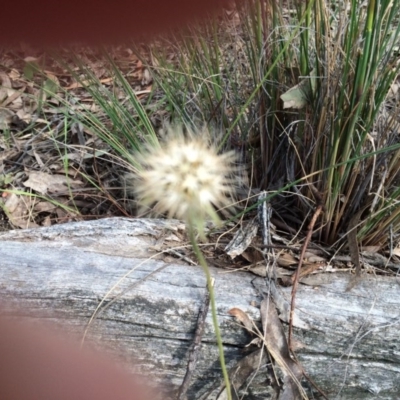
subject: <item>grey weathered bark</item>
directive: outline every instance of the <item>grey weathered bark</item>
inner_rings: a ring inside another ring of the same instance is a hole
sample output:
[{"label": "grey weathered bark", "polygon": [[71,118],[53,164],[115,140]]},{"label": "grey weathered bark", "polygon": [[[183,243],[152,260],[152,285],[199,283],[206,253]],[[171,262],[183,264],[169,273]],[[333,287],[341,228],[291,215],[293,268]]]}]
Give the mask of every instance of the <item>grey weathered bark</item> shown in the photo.
[{"label": "grey weathered bark", "polygon": [[[191,265],[169,255],[154,257],[157,249],[184,245],[181,239],[184,226],[177,221],[114,218],[96,221],[73,223],[32,230],[12,231],[0,234],[0,298],[5,300],[8,308],[5,312],[18,308],[20,313],[41,323],[47,320],[62,323],[63,329],[77,333],[81,338],[90,318],[101,300],[121,278],[126,276],[113,291],[107,295],[106,304],[115,299],[104,312],[100,313],[88,329],[87,341],[109,350],[136,371],[147,374],[168,393],[177,389],[183,378],[198,311],[205,291],[205,279],[201,268]],[[296,299],[296,323],[294,337],[298,346],[297,355],[307,373],[331,399],[398,399],[400,391],[400,342],[399,337],[400,315],[400,287],[397,279],[371,275],[363,276],[360,283],[347,293],[349,274],[320,274],[318,286],[300,285]],[[256,288],[265,286],[264,280],[246,272],[227,273],[217,269],[211,269],[216,279],[216,291],[219,319],[229,367],[251,350],[244,348],[252,338],[235,322],[228,312],[232,308],[240,308],[256,320],[260,320],[258,305],[262,298]],[[198,399],[212,384],[214,378],[220,378],[218,355],[209,314],[199,361],[189,397]],[[267,385],[266,368],[262,367],[249,387],[254,398],[265,398],[274,392]],[[287,322],[291,288],[271,287],[282,320]],[[304,387],[310,386],[303,380]]]}]

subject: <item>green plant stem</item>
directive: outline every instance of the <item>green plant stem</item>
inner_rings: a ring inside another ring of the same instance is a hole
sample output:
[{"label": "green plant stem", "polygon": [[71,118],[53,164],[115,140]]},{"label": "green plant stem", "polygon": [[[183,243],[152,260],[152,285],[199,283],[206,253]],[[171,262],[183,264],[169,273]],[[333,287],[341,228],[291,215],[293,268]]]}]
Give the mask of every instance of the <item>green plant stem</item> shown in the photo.
[{"label": "green plant stem", "polygon": [[217,341],[219,353],[220,363],[224,380],[225,381],[227,398],[228,400],[232,400],[231,390],[229,378],[226,366],[222,341],[217,318],[217,312],[214,291],[211,275],[206,261],[200,249],[196,240],[195,230],[194,232],[193,224],[189,222],[189,238],[191,243],[193,247],[194,252],[205,274],[210,298],[211,307],[213,323]]}]

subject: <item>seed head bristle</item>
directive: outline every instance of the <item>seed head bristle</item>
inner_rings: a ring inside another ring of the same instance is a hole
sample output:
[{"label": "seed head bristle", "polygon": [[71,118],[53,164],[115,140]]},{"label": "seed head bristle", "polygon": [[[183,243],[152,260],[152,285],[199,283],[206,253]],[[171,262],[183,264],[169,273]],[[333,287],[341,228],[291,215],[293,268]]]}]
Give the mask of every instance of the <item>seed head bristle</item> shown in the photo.
[{"label": "seed head bristle", "polygon": [[165,142],[160,147],[148,150],[139,156],[142,168],[138,173],[135,189],[136,194],[142,205],[149,207],[153,206],[154,211],[161,214],[166,214],[169,218],[176,217],[196,226],[200,234],[203,233],[205,221],[209,218],[218,223],[219,219],[214,207],[223,207],[229,205],[234,188],[232,176],[234,171],[233,164],[235,157],[233,152],[218,154],[214,146],[210,145],[208,138],[208,132],[190,133],[185,136],[179,128],[169,133]]}]

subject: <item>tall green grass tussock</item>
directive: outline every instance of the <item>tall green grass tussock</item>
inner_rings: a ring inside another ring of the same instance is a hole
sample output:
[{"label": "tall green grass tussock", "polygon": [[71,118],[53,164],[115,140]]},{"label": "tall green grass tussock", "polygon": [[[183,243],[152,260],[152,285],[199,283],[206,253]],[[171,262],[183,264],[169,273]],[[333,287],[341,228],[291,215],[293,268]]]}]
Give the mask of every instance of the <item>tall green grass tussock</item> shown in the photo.
[{"label": "tall green grass tussock", "polygon": [[[353,216],[360,210],[358,238],[363,245],[384,245],[390,230],[397,233],[399,226],[397,176],[399,172],[398,151],[389,146],[397,145],[397,105],[388,106],[388,99],[398,74],[399,4],[388,1],[360,1],[328,2],[317,0],[309,2],[291,1],[281,4],[253,0],[246,3],[237,2],[239,22],[213,20],[203,26],[175,35],[163,52],[156,46],[152,50],[154,78],[165,95],[164,101],[172,116],[191,124],[205,122],[226,131],[225,144],[240,151],[243,163],[251,163],[253,186],[272,191],[292,182],[292,196],[285,195],[286,207],[296,206],[296,213],[281,210],[292,220],[303,221],[312,211],[316,202],[322,201],[325,210],[318,226],[319,238],[324,243],[333,244],[344,235]],[[176,56],[172,62],[168,56],[172,50]]]},{"label": "tall green grass tussock", "polygon": [[[323,203],[324,212],[317,224],[318,240],[331,246],[344,238],[355,214],[359,243],[384,247],[389,235],[399,232],[399,158],[397,88],[396,82],[399,71],[399,2],[350,0],[342,2],[318,0],[309,1],[289,0],[285,2],[250,0],[232,3],[232,8],[200,25],[172,33],[166,38],[160,39],[138,54],[151,72],[154,82],[151,95],[145,100],[139,98],[110,53],[104,53],[112,72],[113,85],[103,85],[92,70],[76,55],[71,54],[74,66],[63,65],[90,95],[100,112],[90,112],[86,107],[75,107],[70,101],[79,102],[66,91],[58,100],[54,85],[43,84],[42,93],[75,111],[64,114],[68,125],[81,124],[89,132],[104,141],[119,159],[119,164],[137,173],[141,167],[134,155],[145,149],[159,146],[159,126],[155,126],[153,118],[158,112],[166,121],[184,125],[189,130],[208,125],[210,132],[217,132],[220,153],[233,149],[239,154],[239,162],[247,167],[249,184],[254,188],[268,191],[275,213],[290,226],[296,229],[305,226],[317,203]],[[35,66],[34,74],[41,73]]]}]

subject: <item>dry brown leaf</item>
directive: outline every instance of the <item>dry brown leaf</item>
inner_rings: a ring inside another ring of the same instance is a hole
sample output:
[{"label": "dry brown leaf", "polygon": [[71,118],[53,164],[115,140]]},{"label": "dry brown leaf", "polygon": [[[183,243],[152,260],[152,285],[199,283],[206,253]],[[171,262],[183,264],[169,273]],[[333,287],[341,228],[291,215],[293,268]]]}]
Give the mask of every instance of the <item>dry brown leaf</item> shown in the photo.
[{"label": "dry brown leaf", "polygon": [[280,367],[284,377],[283,391],[278,399],[283,400],[287,400],[308,399],[307,395],[302,387],[300,382],[303,375],[302,369],[298,366],[296,362],[291,358],[287,342],[282,324],[279,318],[274,304],[270,299],[266,298],[261,303],[261,308],[260,306],[262,324],[264,331],[264,341],[267,348],[271,355]]},{"label": "dry brown leaf", "polygon": [[298,263],[298,260],[292,255],[288,253],[284,253],[279,256],[278,261],[277,261],[280,266],[284,267],[288,267],[299,264]]},{"label": "dry brown leaf", "polygon": [[253,265],[248,268],[248,270],[254,274],[259,276],[266,277],[267,275],[267,268],[265,265],[265,263],[258,263],[260,264]]},{"label": "dry brown leaf", "polygon": [[304,256],[308,263],[320,263],[327,262],[327,260],[323,257],[315,255],[310,255],[307,257],[308,256]]},{"label": "dry brown leaf", "polygon": [[15,90],[12,85],[11,81],[8,75],[4,71],[0,71],[0,103],[2,107],[4,107],[12,103],[13,103],[11,108],[15,110],[15,109],[19,109],[22,102],[20,98],[22,93],[24,89],[20,91]]},{"label": "dry brown leaf", "polygon": [[23,103],[21,96],[23,94],[23,90],[19,91],[12,89],[7,89],[6,91],[7,97],[2,103],[2,107],[8,106],[12,109],[14,110],[18,110],[22,107]]},{"label": "dry brown leaf", "polygon": [[7,90],[11,88],[11,82],[9,78],[5,72],[1,71],[0,72],[0,82],[1,80],[0,87],[0,104],[8,97],[8,93]]},{"label": "dry brown leaf", "polygon": [[234,316],[237,320],[243,324],[246,329],[250,332],[253,332],[254,325],[253,321],[249,315],[240,309],[238,308],[233,308],[228,311],[230,315]]},{"label": "dry brown leaf", "polygon": [[16,114],[18,116],[19,120],[23,121],[27,123],[30,123],[32,120],[32,113],[28,112],[25,111],[27,110],[21,109],[17,111]]},{"label": "dry brown leaf", "polygon": [[14,193],[9,193],[6,198],[4,205],[5,210],[11,224],[17,227],[25,229],[28,228],[35,228],[40,226],[30,220],[31,215],[31,211],[33,207],[34,201],[31,197],[18,195]]},{"label": "dry brown leaf", "polygon": [[11,81],[8,75],[4,71],[0,71],[0,75],[1,85],[2,88],[6,88],[11,89],[12,87]]},{"label": "dry brown leaf", "polygon": [[13,68],[12,68],[10,72],[8,74],[9,78],[15,81],[16,80],[20,79],[21,78],[21,74],[20,73],[17,69]]},{"label": "dry brown leaf", "polygon": [[66,192],[70,189],[78,188],[84,184],[78,180],[73,180],[68,177],[64,175],[52,175],[47,173],[41,172],[35,172],[33,171],[29,173],[29,179],[22,184],[42,194],[63,192]]},{"label": "dry brown leaf", "polygon": [[49,202],[45,201],[39,201],[39,202],[35,204],[34,209],[37,212],[49,212],[54,210],[57,206]]},{"label": "dry brown leaf", "polygon": [[13,149],[5,150],[1,150],[0,155],[0,161],[8,160],[12,160],[15,156],[19,154],[19,151],[15,148],[11,148]]},{"label": "dry brown leaf", "polygon": [[0,130],[7,130],[11,123],[13,115],[14,117],[14,112],[8,109],[4,108],[0,108]]}]

